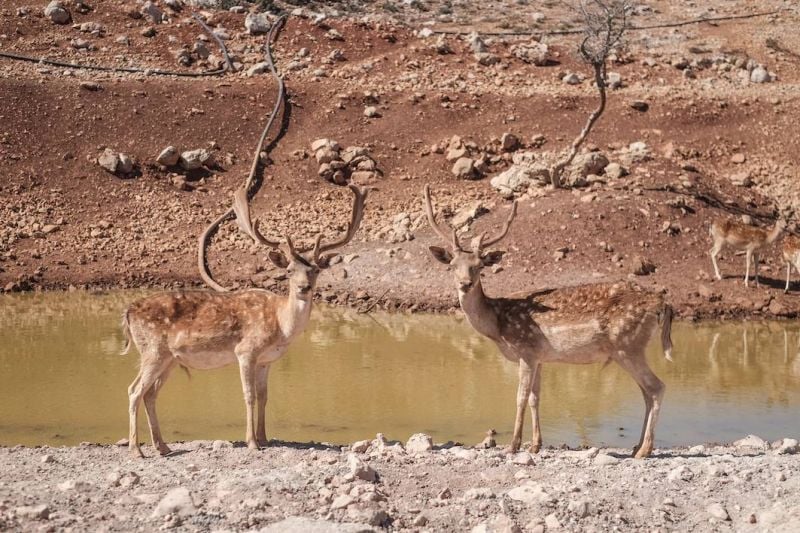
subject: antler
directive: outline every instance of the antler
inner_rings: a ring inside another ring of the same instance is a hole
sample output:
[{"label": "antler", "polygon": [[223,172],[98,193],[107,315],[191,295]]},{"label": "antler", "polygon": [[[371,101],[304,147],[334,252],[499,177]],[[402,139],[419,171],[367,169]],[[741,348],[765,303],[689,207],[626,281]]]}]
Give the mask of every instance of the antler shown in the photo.
[{"label": "antler", "polygon": [[246,188],[243,187],[236,190],[234,197],[233,209],[236,217],[236,222],[240,229],[255,241],[273,248],[278,248],[281,242],[264,237],[258,229],[259,220],[256,220],[254,224],[251,219],[249,205]]},{"label": "antler", "polygon": [[488,240],[485,240],[485,234],[481,236],[482,238],[480,243],[482,247],[488,247],[493,245],[497,243],[503,239],[507,234],[510,228],[510,226],[516,215],[517,209],[517,203],[516,199],[512,205],[511,210],[507,219],[499,235]]},{"label": "antler", "polygon": [[447,241],[451,241],[451,244],[454,250],[461,250],[461,248],[455,228],[451,228],[453,234],[449,237],[445,232],[438,224],[435,219],[435,215],[433,210],[430,189],[430,187],[427,183],[424,187],[424,195],[426,212],[429,223],[432,228],[442,240]]},{"label": "antler", "polygon": [[345,245],[351,241],[359,227],[363,216],[365,201],[367,196],[368,190],[361,190],[358,186],[351,184],[349,187],[354,196],[351,219],[348,225],[346,233],[339,239],[333,242],[322,244],[322,234],[319,234],[316,238],[313,250],[313,259],[316,264],[321,254],[325,252]]}]

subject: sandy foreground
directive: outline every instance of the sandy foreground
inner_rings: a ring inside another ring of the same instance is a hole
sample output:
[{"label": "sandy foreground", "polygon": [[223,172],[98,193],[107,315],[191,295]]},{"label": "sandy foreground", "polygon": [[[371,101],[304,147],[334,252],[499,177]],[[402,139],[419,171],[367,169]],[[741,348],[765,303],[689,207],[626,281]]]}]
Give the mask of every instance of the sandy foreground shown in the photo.
[{"label": "sandy foreground", "polygon": [[173,529],[181,531],[350,532],[389,530],[426,531],[800,531],[800,449],[795,439],[785,439],[769,444],[753,435],[730,445],[656,450],[652,459],[632,460],[627,449],[545,450],[535,456],[523,451],[513,456],[501,448],[480,449],[460,446],[431,446],[428,438],[418,435],[404,445],[377,439],[345,446],[275,443],[257,452],[223,441],[197,441],[173,444],[173,455],[162,459],[146,446],[147,460],[132,459],[125,447],[87,444],[76,447],[0,448],[0,530],[35,531],[115,531]]}]

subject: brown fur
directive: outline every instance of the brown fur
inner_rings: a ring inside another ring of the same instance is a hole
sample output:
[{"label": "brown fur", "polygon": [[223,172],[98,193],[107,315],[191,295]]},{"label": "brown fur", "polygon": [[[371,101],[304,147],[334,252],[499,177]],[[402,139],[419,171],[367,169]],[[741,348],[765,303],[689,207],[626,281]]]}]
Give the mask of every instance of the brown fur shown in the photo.
[{"label": "brown fur", "polygon": [[782,248],[782,255],[787,268],[787,279],[784,293],[789,291],[791,272],[792,266],[800,273],[800,237],[793,235],[788,235],[783,239]]},{"label": "brown fur", "polygon": [[719,220],[712,223],[710,227],[710,234],[713,240],[713,246],[711,252],[712,261],[717,279],[722,279],[716,258],[725,246],[746,251],[746,271],[744,281],[746,287],[749,279],[749,272],[751,261],[755,266],[755,280],[758,287],[759,253],[780,238],[786,226],[785,221],[779,220],[770,231],[730,220]]}]

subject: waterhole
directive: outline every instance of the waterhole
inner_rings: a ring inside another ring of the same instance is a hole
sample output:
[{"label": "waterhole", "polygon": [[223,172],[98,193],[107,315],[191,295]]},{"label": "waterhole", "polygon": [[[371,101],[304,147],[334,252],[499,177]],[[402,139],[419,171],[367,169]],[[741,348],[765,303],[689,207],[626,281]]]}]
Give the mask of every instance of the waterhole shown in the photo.
[{"label": "waterhole", "polygon": [[[267,437],[286,441],[346,443],[384,433],[388,438],[402,440],[417,432],[429,433],[438,442],[478,443],[490,427],[497,430],[500,442],[508,443],[513,422],[518,367],[500,356],[494,345],[474,332],[461,316],[363,314],[341,309],[316,307],[306,331],[270,371]],[[72,445],[83,441],[111,443],[127,436],[127,387],[137,372],[138,352],[119,355],[124,343],[119,321],[124,307],[142,294],[123,292],[98,295],[78,292],[0,296],[0,445]],[[657,431],[657,447],[730,441],[752,433],[771,440],[795,433],[800,424],[800,325],[793,322],[674,323],[674,362],[665,361],[655,338],[648,350],[648,362],[668,387]],[[644,407],[640,391],[631,378],[615,365],[546,365],[543,372],[541,418],[545,445],[633,446],[638,441]],[[157,399],[162,430],[167,441],[202,439],[244,439],[244,407],[238,371],[234,366],[215,371],[174,372]],[[140,414],[140,430],[147,435],[143,409]],[[524,436],[529,438],[529,419]]]}]

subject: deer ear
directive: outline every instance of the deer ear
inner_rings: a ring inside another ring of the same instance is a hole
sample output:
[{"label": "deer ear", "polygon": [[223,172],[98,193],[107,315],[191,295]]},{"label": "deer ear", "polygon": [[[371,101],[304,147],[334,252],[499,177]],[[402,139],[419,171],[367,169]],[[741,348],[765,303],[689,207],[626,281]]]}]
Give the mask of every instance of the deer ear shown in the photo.
[{"label": "deer ear", "polygon": [[448,264],[452,261],[453,257],[450,252],[443,248],[436,246],[430,246],[429,250],[433,257],[438,261],[444,264]]},{"label": "deer ear", "polygon": [[500,262],[503,256],[507,252],[503,251],[492,251],[483,255],[481,258],[484,266],[491,266],[496,264]]},{"label": "deer ear", "polygon": [[281,251],[277,250],[271,250],[268,254],[269,260],[276,266],[283,269],[288,268],[289,262],[286,257]]},{"label": "deer ear", "polygon": [[327,254],[320,257],[316,262],[317,266],[321,269],[325,269],[330,267],[331,261],[334,257],[338,255],[337,253],[330,253],[332,254]]}]

